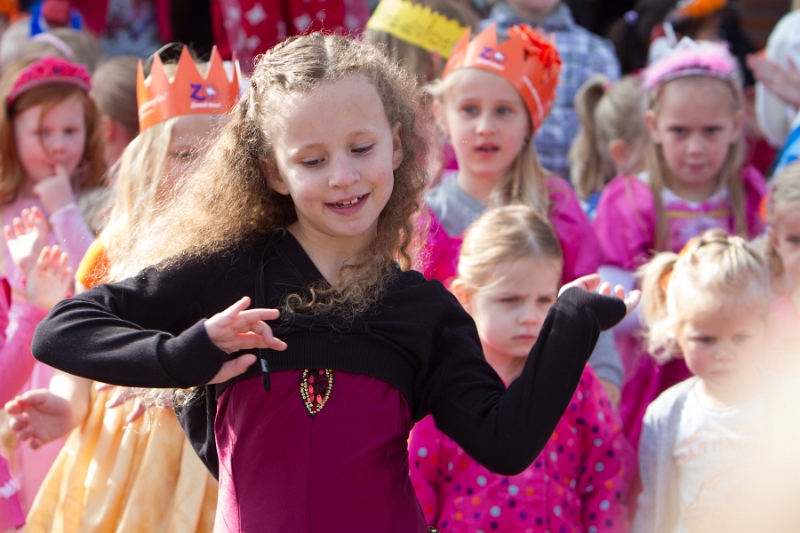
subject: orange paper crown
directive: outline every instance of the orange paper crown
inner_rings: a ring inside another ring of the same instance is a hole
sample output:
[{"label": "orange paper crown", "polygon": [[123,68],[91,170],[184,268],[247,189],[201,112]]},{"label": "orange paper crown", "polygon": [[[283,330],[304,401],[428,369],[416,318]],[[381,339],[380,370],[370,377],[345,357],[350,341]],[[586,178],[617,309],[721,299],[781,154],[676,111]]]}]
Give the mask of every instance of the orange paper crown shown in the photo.
[{"label": "orange paper crown", "polygon": [[470,33],[468,29],[454,49],[442,75],[442,79],[454,70],[466,67],[479,68],[498,74],[510,82],[520,93],[527,107],[531,117],[534,131],[540,126],[553,104],[561,66],[561,60],[554,44],[527,25],[515,26],[509,30],[507,40],[499,45],[494,23],[469,42]]},{"label": "orange paper crown", "polygon": [[231,110],[238,100],[240,92],[240,74],[238,64],[234,57],[233,66],[233,76],[229,78],[217,49],[213,48],[205,78],[199,71],[187,48],[183,48],[174,77],[171,83],[159,55],[154,56],[149,80],[145,81],[142,65],[139,61],[137,84],[137,94],[140,129],[142,131],[155,124],[173,117],[196,114],[226,114]]}]

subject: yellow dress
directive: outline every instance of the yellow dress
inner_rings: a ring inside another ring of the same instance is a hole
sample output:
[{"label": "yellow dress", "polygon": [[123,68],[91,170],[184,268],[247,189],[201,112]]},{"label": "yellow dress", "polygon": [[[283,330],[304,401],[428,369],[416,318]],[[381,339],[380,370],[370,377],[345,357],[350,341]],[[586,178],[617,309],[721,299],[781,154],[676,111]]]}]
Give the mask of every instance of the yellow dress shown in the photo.
[{"label": "yellow dress", "polygon": [[93,394],[90,412],[83,424],[71,433],[38,492],[27,518],[25,533],[203,533],[212,531],[217,497],[217,484],[195,453],[182,430],[173,411],[169,409],[151,409],[140,419],[127,425],[124,419],[133,408],[133,401],[115,408],[105,409],[111,390]]},{"label": "yellow dress", "polygon": [[[106,404],[114,388],[96,393],[93,388],[90,411],[82,424],[71,433],[39,490],[27,518],[25,533],[212,533],[216,507],[218,485],[192,448],[172,409],[151,408],[138,420],[129,424],[124,421],[134,407],[132,400],[115,408],[107,409]],[[109,265],[99,238],[90,248],[79,267],[77,280],[89,289],[101,281]]]}]

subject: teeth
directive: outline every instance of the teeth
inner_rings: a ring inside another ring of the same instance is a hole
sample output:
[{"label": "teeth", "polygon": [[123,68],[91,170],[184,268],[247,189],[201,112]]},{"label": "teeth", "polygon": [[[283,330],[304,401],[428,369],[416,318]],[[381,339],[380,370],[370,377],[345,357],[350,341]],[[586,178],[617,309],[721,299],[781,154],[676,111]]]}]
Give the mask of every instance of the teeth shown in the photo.
[{"label": "teeth", "polygon": [[363,197],[364,196],[359,196],[348,202],[336,203],[333,204],[337,207],[347,207],[355,204],[359,202],[360,202]]}]

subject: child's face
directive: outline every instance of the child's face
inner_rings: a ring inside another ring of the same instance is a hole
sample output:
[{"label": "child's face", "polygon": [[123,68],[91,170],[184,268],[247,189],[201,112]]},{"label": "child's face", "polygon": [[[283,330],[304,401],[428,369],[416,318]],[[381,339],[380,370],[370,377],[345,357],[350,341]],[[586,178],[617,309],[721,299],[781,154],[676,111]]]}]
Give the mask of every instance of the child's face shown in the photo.
[{"label": "child's face", "polygon": [[450,136],[456,155],[460,172],[469,178],[478,179],[498,180],[510,167],[524,146],[530,134],[530,117],[521,96],[511,83],[500,76],[481,69],[465,68],[453,74],[458,76],[457,80],[444,97],[444,102],[437,106],[437,118],[440,125]]},{"label": "child's face", "polygon": [[75,170],[83,157],[86,141],[86,129],[83,103],[79,95],[73,95],[54,106],[42,117],[43,105],[35,105],[19,113],[13,120],[13,125],[17,155],[28,180],[37,183],[56,174],[56,166],[63,165],[69,175]]},{"label": "child's face", "polygon": [[769,236],[775,249],[782,261],[784,269],[794,288],[800,287],[800,205],[796,205],[787,206],[776,214],[776,223],[769,228]]},{"label": "child's face", "polygon": [[557,298],[559,284],[561,277],[561,268],[555,261],[528,258],[521,260],[501,264],[496,267],[496,278],[499,282],[492,281],[489,286],[469,295],[463,305],[475,321],[487,360],[492,365],[495,361],[516,358],[526,358],[535,342],[548,311]]},{"label": "child's face", "polygon": [[163,192],[171,190],[176,180],[184,174],[190,164],[198,155],[198,148],[209,135],[219,120],[218,115],[205,114],[181,116],[177,118],[173,127],[165,168],[166,178],[162,184]]},{"label": "child's face", "polygon": [[646,117],[652,140],[661,145],[666,163],[677,182],[675,186],[677,194],[683,192],[696,193],[700,196],[713,194],[716,178],[727,157],[731,145],[739,139],[743,116],[742,110],[735,111],[733,93],[726,82],[705,77],[679,79],[667,83],[661,89],[656,110],[647,112]]},{"label": "child's face", "polygon": [[403,153],[399,136],[399,126],[392,127],[388,122],[383,104],[375,87],[364,78],[350,77],[340,81],[324,83],[310,92],[294,95],[270,121],[276,163],[280,174],[269,183],[278,193],[290,195],[296,207],[299,229],[307,238],[316,238],[331,246],[352,243],[359,249],[370,242],[376,233],[378,218],[393,191],[393,172],[402,163]]},{"label": "child's face", "polygon": [[712,387],[724,388],[739,385],[754,376],[761,358],[761,350],[764,343],[765,327],[763,313],[758,309],[733,301],[729,297],[696,313],[679,325],[677,332],[677,341],[688,368]]}]

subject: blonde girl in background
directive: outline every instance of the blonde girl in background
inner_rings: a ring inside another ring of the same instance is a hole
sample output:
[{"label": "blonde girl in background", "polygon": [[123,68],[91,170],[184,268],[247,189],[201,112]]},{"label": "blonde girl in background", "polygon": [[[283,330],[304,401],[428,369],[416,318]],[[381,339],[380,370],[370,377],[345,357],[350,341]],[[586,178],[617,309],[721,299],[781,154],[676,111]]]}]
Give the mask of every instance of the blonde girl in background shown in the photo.
[{"label": "blonde girl in background", "polygon": [[776,298],[772,305],[773,322],[771,339],[774,357],[769,367],[800,377],[800,338],[797,327],[800,322],[800,163],[795,163],[786,167],[772,182],[765,204],[767,227],[767,234],[763,241],[770,264],[773,281],[773,288]]},{"label": "blonde girl in background", "polygon": [[[629,532],[626,497],[635,468],[635,454],[622,433],[620,419],[593,370],[586,365],[572,400],[543,451],[523,473],[509,477],[498,475],[481,466],[427,418],[414,427],[409,445],[411,478],[428,524],[445,533],[484,531],[520,532],[568,531]],[[527,206],[517,205],[490,209],[467,229],[452,290],[476,323],[485,358],[507,386],[518,378],[561,286],[562,255],[559,243],[548,221]]]},{"label": "blonde girl in background", "polygon": [[[159,405],[142,418],[138,401],[121,402],[131,397],[130,390],[95,390],[90,380],[58,372],[48,389],[30,391],[7,405],[11,426],[21,440],[29,440],[33,448],[72,432],[40,491],[28,517],[27,532],[48,532],[59,526],[63,532],[106,531],[125,533],[166,530],[183,533],[210,532],[213,526],[218,484],[203,466],[185,436],[170,405]],[[112,249],[122,234],[130,238],[161,209],[191,161],[196,157],[214,127],[221,124],[220,115],[229,111],[238,96],[238,76],[229,82],[218,54],[214,52],[205,77],[200,75],[185,48],[178,66],[153,64],[157,84],[166,71],[173,80],[167,85],[151,85],[139,94],[140,109],[146,110],[152,95],[166,95],[171,109],[142,117],[143,130],[123,152],[115,180],[116,200],[106,227],[87,253],[76,276],[79,284],[87,289],[115,279],[105,251]],[[224,103],[212,114],[204,107],[200,112],[189,112],[188,94],[180,89],[191,84],[213,84],[218,92],[216,99]]]},{"label": "blonde girl in background", "polygon": [[616,83],[601,75],[596,75],[585,83],[576,94],[575,108],[581,121],[581,128],[569,155],[571,181],[590,220],[594,219],[602,190],[615,176],[634,176],[643,170],[647,133],[644,117],[646,102],[642,91],[640,77],[626,76]]},{"label": "blonde girl in background", "polygon": [[796,530],[797,521],[789,528],[771,528],[768,524],[792,514],[797,505],[789,495],[797,477],[796,442],[798,417],[796,381],[762,368],[769,350],[767,334],[771,295],[768,262],[741,237],[728,235],[724,230],[714,229],[690,240],[680,254],[662,252],[642,268],[643,310],[649,328],[648,341],[650,351],[658,357],[681,357],[695,376],[668,389],[647,408],[639,451],[640,473],[643,487],[633,528],[637,532],[713,531]]},{"label": "blonde girl in background", "polygon": [[[18,63],[6,70],[0,80],[0,101],[4,102],[0,115],[0,206],[4,226],[13,226],[13,219],[21,216],[24,210],[38,209],[48,224],[46,245],[57,245],[70,256],[69,265],[75,272],[79,261],[95,237],[84,221],[77,204],[83,191],[97,186],[104,170],[99,114],[88,95],[91,86],[90,75],[83,66],[48,56],[31,64]],[[3,249],[3,271],[12,287],[13,295],[7,341],[2,354],[4,371],[0,377],[0,404],[25,391],[48,386],[53,368],[35,362],[30,352],[30,343],[35,327],[47,312],[26,302],[24,272],[16,267],[7,242]],[[28,510],[39,485],[62,444],[59,440],[35,452],[26,447],[17,448],[16,457],[10,458],[14,474],[20,478],[23,509]]]},{"label": "blonde girl in background", "polygon": [[61,303],[37,332],[35,354],[69,372],[120,385],[171,388],[208,387],[179,396],[179,418],[196,451],[221,481],[216,526],[218,531],[398,531],[420,533],[428,531],[409,478],[407,441],[414,422],[433,412],[438,426],[491,468],[511,475],[525,469],[543,447],[569,401],[601,328],[620,320],[637,301],[635,293],[624,301],[586,292],[599,284],[595,276],[575,281],[554,303],[533,354],[518,380],[507,389],[483,357],[474,323],[456,300],[438,281],[429,282],[410,268],[415,213],[425,186],[424,161],[426,142],[419,124],[415,81],[375,47],[340,36],[314,33],[289,39],[271,49],[257,65],[247,91],[203,159],[179,181],[180,193],[172,196],[161,212],[128,235],[117,235],[109,253],[112,276],[124,271],[136,276],[96,287]]},{"label": "blonde girl in background", "polygon": [[[455,274],[463,231],[488,207],[515,204],[527,205],[552,222],[563,252],[562,282],[569,282],[580,276],[596,272],[603,261],[602,251],[589,221],[572,189],[564,179],[550,175],[539,163],[533,140],[535,132],[547,115],[555,97],[561,63],[555,45],[525,25],[514,28],[505,42],[499,42],[493,25],[470,41],[466,32],[455,49],[441,80],[427,89],[435,97],[433,108],[438,125],[450,138],[458,163],[458,171],[444,174],[441,184],[426,193],[426,214],[429,219],[418,269],[427,277],[440,280],[448,286]],[[622,368],[610,333],[604,333],[591,363],[609,388],[609,394],[617,399],[622,380]]]},{"label": "blonde girl in background", "polygon": [[[742,136],[744,116],[737,61],[722,44],[684,40],[677,47],[646,70],[643,79],[643,88],[647,92],[648,106],[645,116],[649,137],[645,163],[646,172],[636,176],[619,176],[606,186],[601,197],[594,226],[605,253],[606,264],[600,271],[604,280],[632,287],[636,284],[632,272],[648,261],[654,251],[678,251],[692,238],[713,227],[746,238],[754,238],[764,229],[758,209],[766,188],[763,177],[754,167],[743,166],[744,146]],[[626,374],[620,409],[626,433],[634,446],[638,443],[642,417],[648,404],[670,386],[690,376],[682,359],[659,364],[648,356],[640,339],[641,326],[634,319],[615,331]]]}]

